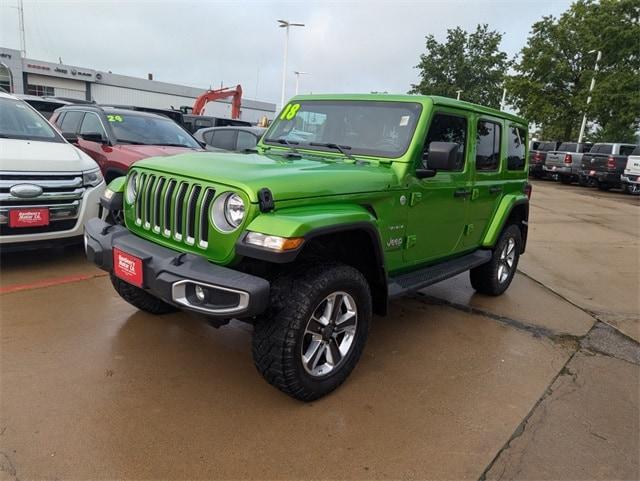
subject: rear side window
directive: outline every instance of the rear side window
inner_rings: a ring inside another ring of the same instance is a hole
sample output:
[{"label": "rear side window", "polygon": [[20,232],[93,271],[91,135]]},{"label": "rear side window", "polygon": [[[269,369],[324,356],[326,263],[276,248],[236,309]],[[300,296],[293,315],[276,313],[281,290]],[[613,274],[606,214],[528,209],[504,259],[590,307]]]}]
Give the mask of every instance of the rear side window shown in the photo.
[{"label": "rear side window", "polygon": [[636,146],[621,146],[620,149],[620,155],[627,156],[625,155],[629,155],[634,151],[635,147]]},{"label": "rear side window", "polygon": [[454,171],[462,171],[464,167],[467,126],[467,120],[465,117],[449,114],[437,113],[433,117],[425,143],[425,149],[423,155],[423,164],[427,165],[429,150],[429,146],[431,142],[452,142],[458,144],[458,155],[457,164]]},{"label": "rear side window", "polygon": [[73,134],[77,133],[79,126],[85,112],[79,111],[67,111],[60,125],[60,128],[63,133],[69,133]]},{"label": "rear side window", "polygon": [[497,123],[486,121],[479,121],[477,126],[476,155],[476,170],[481,171],[493,171],[498,170],[500,161],[500,148],[501,126]]},{"label": "rear side window", "polygon": [[211,140],[210,145],[217,148],[227,150],[235,150],[235,131],[231,130],[219,130],[215,131]]},{"label": "rear side window", "polygon": [[522,127],[510,126],[508,133],[508,149],[507,170],[523,170],[526,164],[525,153],[526,131]]}]

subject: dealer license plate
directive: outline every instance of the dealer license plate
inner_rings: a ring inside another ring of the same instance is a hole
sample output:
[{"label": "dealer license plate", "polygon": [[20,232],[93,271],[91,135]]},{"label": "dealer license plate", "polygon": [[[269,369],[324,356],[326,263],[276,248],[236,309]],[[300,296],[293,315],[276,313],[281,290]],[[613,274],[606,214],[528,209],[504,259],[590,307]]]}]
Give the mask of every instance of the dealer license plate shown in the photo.
[{"label": "dealer license plate", "polygon": [[14,209],[9,211],[9,226],[13,228],[32,227],[45,226],[49,225],[49,210],[46,208],[26,208],[22,209]]},{"label": "dealer license plate", "polygon": [[143,287],[143,261],[139,258],[123,251],[117,248],[113,248],[113,270],[115,275],[126,282],[139,287]]}]

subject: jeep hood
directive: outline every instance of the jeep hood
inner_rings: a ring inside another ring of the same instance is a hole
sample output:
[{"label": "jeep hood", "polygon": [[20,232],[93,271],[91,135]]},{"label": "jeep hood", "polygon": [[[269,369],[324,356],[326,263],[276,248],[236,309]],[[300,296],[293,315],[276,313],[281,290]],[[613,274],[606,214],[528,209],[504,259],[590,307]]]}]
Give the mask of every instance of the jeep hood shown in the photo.
[{"label": "jeep hood", "polygon": [[276,201],[313,197],[369,192],[376,192],[398,186],[396,174],[389,166],[365,163],[359,164],[346,162],[340,157],[323,157],[312,155],[288,158],[283,155],[219,153],[204,152],[179,155],[170,157],[145,159],[136,163],[135,167],[184,176],[203,181],[209,181],[242,189],[250,196],[252,202],[257,202],[257,192],[263,188],[269,188]]},{"label": "jeep hood", "polygon": [[14,139],[0,139],[0,171],[45,172],[74,172],[85,171],[97,168],[97,164],[87,155],[72,145],[66,142],[49,142]]}]

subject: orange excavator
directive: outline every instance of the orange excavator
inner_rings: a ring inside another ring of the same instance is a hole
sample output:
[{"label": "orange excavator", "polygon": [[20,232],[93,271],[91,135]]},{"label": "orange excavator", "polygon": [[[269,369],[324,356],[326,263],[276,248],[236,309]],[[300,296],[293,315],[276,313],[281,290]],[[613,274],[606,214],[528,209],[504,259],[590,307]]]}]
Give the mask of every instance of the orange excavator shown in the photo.
[{"label": "orange excavator", "polygon": [[213,90],[209,90],[197,97],[193,105],[192,112],[193,115],[203,115],[205,106],[209,102],[224,98],[233,97],[232,102],[231,119],[240,119],[241,107],[242,87],[238,85],[234,88],[227,87]]}]

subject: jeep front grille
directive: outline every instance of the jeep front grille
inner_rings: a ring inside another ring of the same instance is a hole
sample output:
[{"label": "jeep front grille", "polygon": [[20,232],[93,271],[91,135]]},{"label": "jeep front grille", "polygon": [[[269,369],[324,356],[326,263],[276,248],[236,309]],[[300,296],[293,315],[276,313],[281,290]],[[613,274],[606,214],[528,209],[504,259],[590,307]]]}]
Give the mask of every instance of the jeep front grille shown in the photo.
[{"label": "jeep front grille", "polygon": [[[82,200],[86,190],[83,185],[82,172],[61,173],[2,171],[0,175],[0,235],[9,235],[52,232],[67,230],[74,228],[81,209]],[[50,225],[41,227],[21,228],[9,228],[9,211],[21,208],[48,208]],[[11,194],[11,188],[20,184],[29,184],[38,186],[42,189],[42,193],[35,197],[25,198]]]},{"label": "jeep front grille", "polygon": [[209,227],[208,212],[215,193],[215,189],[190,182],[167,178],[161,175],[140,173],[138,180],[138,192],[134,207],[135,223],[146,230],[150,230],[165,237],[184,242],[189,245],[196,245],[205,250],[208,245],[208,231]]}]

